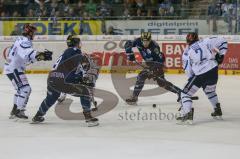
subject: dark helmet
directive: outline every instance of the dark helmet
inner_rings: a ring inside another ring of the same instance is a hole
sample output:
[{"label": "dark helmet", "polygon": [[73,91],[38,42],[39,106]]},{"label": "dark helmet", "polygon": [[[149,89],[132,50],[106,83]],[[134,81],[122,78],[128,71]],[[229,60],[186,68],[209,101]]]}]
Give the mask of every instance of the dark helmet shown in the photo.
[{"label": "dark helmet", "polygon": [[199,41],[198,34],[194,32],[191,32],[187,34],[186,39],[187,44],[191,45],[192,44],[196,42],[197,41]]},{"label": "dark helmet", "polygon": [[22,32],[23,36],[30,36],[31,41],[32,40],[35,32],[37,31],[37,29],[33,24],[27,23],[25,25],[24,23],[23,30],[23,34]]},{"label": "dark helmet", "polygon": [[67,45],[68,47],[72,47],[76,46],[80,44],[80,38],[76,35],[69,35],[67,38]]},{"label": "dark helmet", "polygon": [[151,39],[151,32],[142,32],[141,35],[141,40],[144,41],[150,41]]}]

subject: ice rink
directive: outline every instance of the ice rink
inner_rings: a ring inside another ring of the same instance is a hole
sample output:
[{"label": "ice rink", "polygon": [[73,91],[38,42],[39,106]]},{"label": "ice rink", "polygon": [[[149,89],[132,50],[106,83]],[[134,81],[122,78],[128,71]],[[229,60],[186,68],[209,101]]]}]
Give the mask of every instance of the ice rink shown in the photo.
[{"label": "ice rink", "polygon": [[[168,114],[176,114],[179,105],[176,101],[176,95],[169,93],[158,96],[139,98],[139,106],[128,106],[120,99],[116,108],[100,117],[100,127],[86,127],[84,121],[67,121],[59,119],[56,115],[53,108],[48,112],[45,123],[37,125],[29,124],[29,122],[15,122],[8,119],[12,106],[12,100],[14,91],[10,82],[5,76],[0,74],[0,159],[81,159],[111,158],[112,159],[156,159],[204,159],[209,158],[214,159],[239,158],[240,140],[240,76],[220,76],[217,90],[224,114],[224,121],[216,121],[210,117],[212,107],[201,90],[196,94],[201,98],[193,103],[195,108],[194,125],[189,126],[177,125],[175,120],[170,120],[166,119],[162,120],[131,120],[119,117],[125,113],[136,113],[139,111],[148,113],[161,111]],[[46,93],[46,81],[47,75],[28,75],[30,84],[32,87],[32,93],[27,108],[26,114],[31,118],[36,112]],[[116,94],[110,79],[108,75],[101,75],[97,83],[97,88],[110,91]],[[186,81],[185,75],[165,75],[168,80],[179,86],[183,86]],[[81,109],[77,106],[78,99],[71,96],[74,101],[74,110]],[[157,104],[157,109],[152,107],[153,102]]]}]

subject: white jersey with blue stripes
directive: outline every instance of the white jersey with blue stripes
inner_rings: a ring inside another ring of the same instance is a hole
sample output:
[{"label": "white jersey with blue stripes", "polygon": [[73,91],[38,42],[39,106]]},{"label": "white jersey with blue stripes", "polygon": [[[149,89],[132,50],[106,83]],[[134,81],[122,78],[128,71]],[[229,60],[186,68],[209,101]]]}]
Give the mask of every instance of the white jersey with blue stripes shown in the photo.
[{"label": "white jersey with blue stripes", "polygon": [[35,57],[37,52],[37,51],[33,49],[32,45],[32,41],[26,37],[22,36],[21,36],[17,38],[9,51],[9,52],[7,56],[6,62],[4,66],[4,74],[6,74],[13,73],[17,68],[18,72],[24,72],[27,65],[36,61],[37,61]]},{"label": "white jersey with blue stripes", "polygon": [[217,52],[221,55],[225,55],[227,51],[228,47],[227,41],[222,37],[213,37],[209,38],[205,38],[194,43],[190,46],[186,48],[182,55],[183,67],[185,71],[188,75],[190,77],[194,75],[200,75],[207,72],[217,66],[218,64],[215,59],[215,56]]}]

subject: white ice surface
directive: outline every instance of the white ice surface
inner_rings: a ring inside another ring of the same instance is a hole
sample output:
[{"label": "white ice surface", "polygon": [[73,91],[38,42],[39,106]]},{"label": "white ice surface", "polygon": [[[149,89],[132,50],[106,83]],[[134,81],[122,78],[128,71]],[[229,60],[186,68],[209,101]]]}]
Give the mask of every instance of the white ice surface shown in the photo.
[{"label": "white ice surface", "polygon": [[[158,112],[158,109],[153,109],[151,105],[156,102],[163,113],[176,113],[179,106],[176,102],[176,95],[169,93],[163,95],[139,99],[139,107],[128,106],[121,100],[116,108],[110,112],[99,117],[100,121],[100,126],[90,128],[86,127],[83,121],[65,121],[58,118],[55,114],[53,108],[48,112],[45,123],[38,125],[32,125],[27,122],[14,122],[8,118],[12,105],[12,98],[14,91],[10,82],[5,76],[1,75],[0,78],[0,159],[74,159],[78,158],[87,159],[105,158],[118,159],[151,159],[155,158],[170,159],[202,159],[209,158],[214,159],[239,158],[240,148],[240,83],[240,76],[220,76],[219,83],[217,91],[221,102],[224,115],[224,121],[215,121],[210,116],[212,109],[210,104],[201,90],[197,94],[201,100],[194,101],[195,113],[194,126],[186,126],[176,125],[174,120],[154,120],[150,121],[138,120],[121,120],[119,114],[123,114],[127,111],[136,113],[140,108],[142,112]],[[46,75],[28,75],[30,83],[32,87],[32,92],[26,112],[31,118],[36,112],[46,93]],[[97,85],[98,88],[104,89],[116,93],[113,88],[109,79],[109,75],[101,75]],[[168,80],[182,87],[186,80],[185,75],[166,75]],[[110,84],[112,86],[106,87]]]}]

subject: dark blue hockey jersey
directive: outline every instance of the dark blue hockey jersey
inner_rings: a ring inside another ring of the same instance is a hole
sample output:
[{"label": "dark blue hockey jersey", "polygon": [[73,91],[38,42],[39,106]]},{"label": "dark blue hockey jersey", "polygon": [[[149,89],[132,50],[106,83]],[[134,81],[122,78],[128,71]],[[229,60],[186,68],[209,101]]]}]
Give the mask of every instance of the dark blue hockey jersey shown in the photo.
[{"label": "dark blue hockey jersey", "polygon": [[127,41],[125,45],[125,50],[127,54],[127,55],[131,55],[133,53],[132,49],[133,47],[137,47],[143,59],[147,62],[158,62],[163,64],[165,60],[164,54],[160,51],[160,48],[158,44],[153,40],[151,40],[149,45],[146,49],[143,45],[143,43],[141,39],[142,38],[138,38],[132,41]]},{"label": "dark blue hockey jersey", "polygon": [[53,70],[59,72],[63,73],[65,83],[71,83],[73,84],[81,82],[81,81],[84,71],[81,66],[81,62],[83,58],[83,56],[81,50],[77,48],[71,48],[73,47],[66,49],[62,55],[61,55],[53,66]]}]

